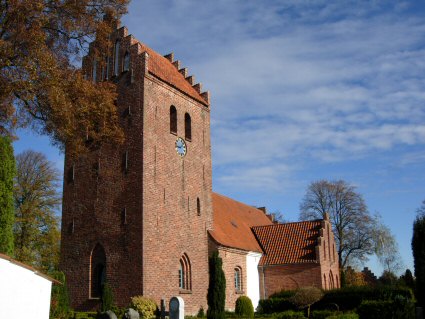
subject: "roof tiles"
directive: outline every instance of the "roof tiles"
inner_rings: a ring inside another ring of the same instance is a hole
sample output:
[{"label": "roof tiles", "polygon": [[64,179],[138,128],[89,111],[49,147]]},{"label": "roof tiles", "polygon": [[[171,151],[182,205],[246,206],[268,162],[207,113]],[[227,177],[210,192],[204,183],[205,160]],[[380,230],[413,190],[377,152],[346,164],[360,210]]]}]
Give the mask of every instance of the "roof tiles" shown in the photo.
[{"label": "roof tiles", "polygon": [[266,215],[263,211],[251,206],[239,202],[219,194],[213,192],[212,197],[214,221],[213,230],[209,232],[212,238],[218,243],[224,246],[240,249],[247,251],[263,252],[251,230],[251,227],[255,226],[272,224],[271,220]]},{"label": "roof tiles", "polygon": [[305,263],[316,262],[316,255],[315,248],[317,244],[317,240],[320,235],[321,223],[320,219],[315,221],[306,221],[300,222],[253,227],[252,230],[264,251],[264,254],[260,261],[260,265],[277,265],[291,263]]}]

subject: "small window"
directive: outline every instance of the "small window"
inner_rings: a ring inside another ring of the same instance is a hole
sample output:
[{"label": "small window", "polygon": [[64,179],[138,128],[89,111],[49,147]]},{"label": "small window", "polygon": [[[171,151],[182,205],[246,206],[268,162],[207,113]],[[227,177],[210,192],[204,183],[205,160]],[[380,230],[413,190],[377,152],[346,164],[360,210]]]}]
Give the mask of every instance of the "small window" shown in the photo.
[{"label": "small window", "polygon": [[326,243],[327,242],[323,241],[324,245],[324,260],[326,260]]},{"label": "small window", "polygon": [[93,250],[91,255],[90,272],[91,270],[90,283],[90,298],[101,298],[102,291],[106,278],[106,258],[104,249],[101,244],[97,244]]},{"label": "small window", "polygon": [[104,80],[108,80],[109,76],[109,56],[108,56],[106,57],[105,58],[105,64],[103,68],[103,69],[102,73],[103,71],[102,78]]},{"label": "small window", "polygon": [[70,183],[74,182],[75,176],[75,166],[73,165],[69,168],[68,173],[68,179],[67,177],[68,183]]},{"label": "small window", "polygon": [[324,281],[324,288],[326,291],[327,287],[327,283],[326,276],[324,273],[323,277]]},{"label": "small window", "polygon": [[200,216],[201,214],[201,209],[200,200],[201,199],[197,198],[197,215]]},{"label": "small window", "polygon": [[240,267],[236,267],[234,270],[234,283],[236,292],[238,292],[242,291],[242,275],[241,277],[242,272]]},{"label": "small window", "polygon": [[94,83],[95,82],[97,81],[97,62],[95,58],[93,61],[92,79]]},{"label": "small window", "polygon": [[128,173],[129,167],[129,154],[127,150],[123,155],[123,161],[122,166],[124,173]]},{"label": "small window", "polygon": [[170,133],[177,134],[177,112],[176,108],[172,105],[170,108]]},{"label": "small window", "polygon": [[127,51],[124,56],[123,71],[129,71],[130,69],[130,55],[128,51]]},{"label": "small window", "polygon": [[191,141],[191,118],[189,114],[187,112],[185,115],[185,139]]},{"label": "small window", "polygon": [[118,39],[115,44],[114,53],[114,74],[116,77],[119,73],[119,60],[120,46],[120,42]]},{"label": "small window", "polygon": [[192,289],[191,282],[191,267],[189,259],[187,255],[183,254],[184,255],[180,258],[179,273],[179,288],[185,290],[190,290]]}]

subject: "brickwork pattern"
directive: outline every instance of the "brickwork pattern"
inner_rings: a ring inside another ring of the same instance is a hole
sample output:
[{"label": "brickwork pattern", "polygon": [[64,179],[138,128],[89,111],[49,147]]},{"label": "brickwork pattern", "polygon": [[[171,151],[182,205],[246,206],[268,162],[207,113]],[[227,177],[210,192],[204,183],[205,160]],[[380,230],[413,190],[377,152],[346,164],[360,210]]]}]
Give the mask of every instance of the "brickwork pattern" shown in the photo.
[{"label": "brickwork pattern", "polygon": [[[241,250],[233,249],[220,246],[216,247],[217,251],[218,249],[219,255],[223,261],[223,270],[225,275],[226,281],[226,294],[225,309],[229,311],[234,311],[235,307],[236,300],[239,296],[247,294],[246,293],[247,278],[246,276],[247,272],[246,267],[246,252]],[[241,278],[242,286],[242,290],[238,291],[235,288],[235,269],[237,267],[241,269],[242,274]]]},{"label": "brickwork pattern", "polygon": [[[149,55],[143,52],[142,46],[122,27],[112,36],[113,40],[120,39],[120,73],[113,77],[113,53],[109,61],[109,79],[117,83],[119,93],[117,103],[126,140],[122,145],[105,145],[76,160],[65,156],[62,226],[61,269],[66,273],[72,308],[79,310],[93,310],[99,307],[100,299],[90,298],[90,255],[97,242],[104,247],[106,258],[106,279],[111,287],[118,305],[127,306],[131,296],[144,295],[155,299],[157,303],[163,298],[169,300],[172,296],[181,295],[185,301],[187,313],[196,313],[201,306],[207,309],[206,300],[208,281],[208,248],[207,231],[212,228],[210,114],[207,106],[159,79],[149,72]],[[169,118],[169,109],[172,104],[176,107],[178,114],[178,136],[184,137],[184,113],[189,113],[192,121],[192,140],[186,141],[188,152],[184,158],[179,157],[175,149],[176,135],[170,133]],[[191,264],[192,291],[180,291],[178,279],[179,260],[183,253],[187,254]],[[122,58],[127,50],[130,54],[131,69],[122,73]],[[83,68],[87,74],[92,74],[90,58],[83,59]],[[197,214],[197,198],[201,204],[201,215]],[[70,180],[67,176],[70,170],[74,170],[74,179]],[[98,76],[103,72],[98,70]]]}]

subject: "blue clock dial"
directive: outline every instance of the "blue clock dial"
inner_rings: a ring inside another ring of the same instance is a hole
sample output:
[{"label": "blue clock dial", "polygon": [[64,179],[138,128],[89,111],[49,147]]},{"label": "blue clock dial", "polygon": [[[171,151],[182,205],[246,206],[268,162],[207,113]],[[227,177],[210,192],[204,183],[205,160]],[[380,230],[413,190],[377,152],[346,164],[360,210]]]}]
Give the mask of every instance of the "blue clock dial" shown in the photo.
[{"label": "blue clock dial", "polygon": [[187,151],[186,143],[185,142],[182,138],[178,137],[175,143],[175,148],[178,155],[182,157],[186,155]]}]

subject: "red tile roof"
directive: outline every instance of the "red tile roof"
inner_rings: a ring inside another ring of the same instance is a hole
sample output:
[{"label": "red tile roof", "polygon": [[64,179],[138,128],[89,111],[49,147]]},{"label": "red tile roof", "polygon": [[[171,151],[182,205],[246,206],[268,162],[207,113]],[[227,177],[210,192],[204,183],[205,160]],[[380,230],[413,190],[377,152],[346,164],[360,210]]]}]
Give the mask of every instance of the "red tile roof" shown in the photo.
[{"label": "red tile roof", "polygon": [[251,226],[268,225],[272,224],[271,220],[266,215],[263,211],[251,206],[250,206],[213,192],[212,196],[214,221],[213,230],[209,232],[214,241],[221,245],[248,251],[262,252],[261,247],[260,247],[251,230]]},{"label": "red tile roof", "polygon": [[320,237],[321,219],[314,221],[307,221],[281,224],[277,224],[266,226],[253,227],[252,230],[259,242],[265,254],[261,257],[260,265],[275,265],[291,263],[305,263],[316,262],[316,253],[315,248]]},{"label": "red tile roof", "polygon": [[139,42],[141,49],[140,53],[145,51],[149,54],[148,71],[163,81],[167,83],[205,105],[208,106],[208,104],[198,91],[187,81],[183,74],[179,72],[177,68],[173,65],[171,61],[166,58],[144,44]]}]

